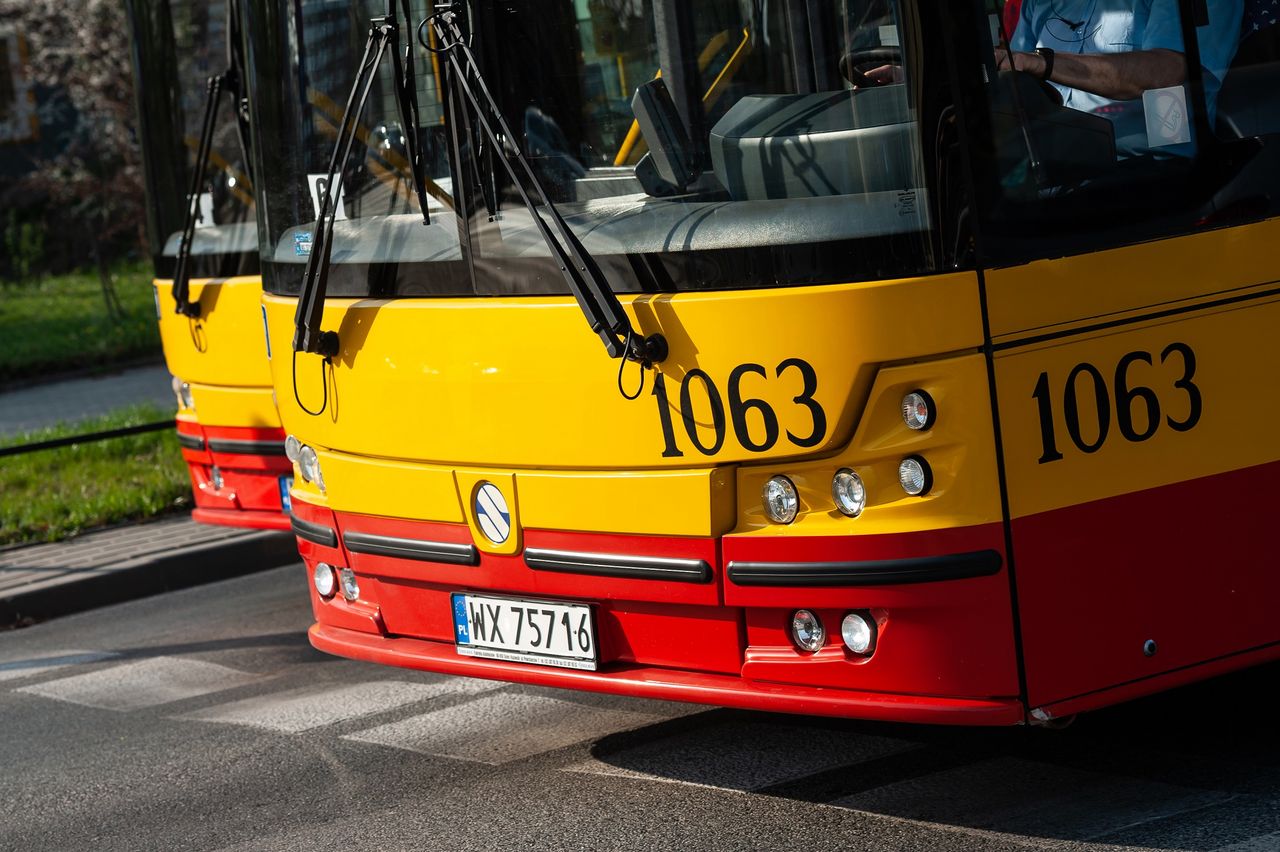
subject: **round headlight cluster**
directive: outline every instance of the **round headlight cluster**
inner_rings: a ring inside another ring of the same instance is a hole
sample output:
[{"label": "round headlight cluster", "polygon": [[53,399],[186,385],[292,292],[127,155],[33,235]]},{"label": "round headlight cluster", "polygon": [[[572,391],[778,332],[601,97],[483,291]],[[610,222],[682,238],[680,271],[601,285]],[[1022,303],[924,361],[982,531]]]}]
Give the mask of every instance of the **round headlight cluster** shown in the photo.
[{"label": "round headlight cluster", "polygon": [[858,517],[866,506],[866,491],[861,477],[851,469],[845,468],[838,471],[833,478],[832,485],[832,495],[837,508],[845,515],[851,517]]},{"label": "round headlight cluster", "polygon": [[792,614],[791,631],[793,642],[799,650],[812,653],[822,648],[825,642],[825,630],[819,617],[808,609],[801,609]]},{"label": "round headlight cluster", "polygon": [[904,421],[911,430],[924,430],[929,428],[933,425],[936,415],[936,410],[932,399],[927,392],[920,390],[915,390],[903,396],[902,405],[902,410]]},{"label": "round headlight cluster", "polygon": [[285,441],[284,448],[286,457],[290,462],[297,463],[299,460],[300,453],[302,446],[301,442],[293,435],[288,435]]},{"label": "round headlight cluster", "polygon": [[308,445],[301,445],[297,453],[297,462],[300,473],[304,481],[313,483],[323,492],[325,488],[323,477],[320,467],[317,452]]},{"label": "round headlight cluster", "polygon": [[926,494],[932,486],[933,478],[931,470],[927,462],[921,456],[909,456],[901,461],[899,468],[899,480],[902,488],[909,496],[920,496]]},{"label": "round headlight cluster", "polygon": [[343,596],[347,601],[355,601],[359,598],[360,590],[356,576],[352,570],[348,568],[344,568],[339,571],[339,580]]},{"label": "round headlight cluster", "polygon": [[799,508],[798,492],[790,479],[784,476],[774,476],[765,484],[762,494],[763,502],[766,513],[773,522],[783,524],[788,524],[795,520]]},{"label": "round headlight cluster", "polygon": [[869,655],[874,649],[876,634],[873,619],[867,614],[853,612],[844,616],[841,626],[841,636],[847,648],[855,654],[864,655]]},{"label": "round headlight cluster", "polygon": [[326,563],[321,562],[316,564],[312,577],[314,586],[318,594],[323,598],[329,598],[335,593],[337,586],[337,577],[334,568]]}]

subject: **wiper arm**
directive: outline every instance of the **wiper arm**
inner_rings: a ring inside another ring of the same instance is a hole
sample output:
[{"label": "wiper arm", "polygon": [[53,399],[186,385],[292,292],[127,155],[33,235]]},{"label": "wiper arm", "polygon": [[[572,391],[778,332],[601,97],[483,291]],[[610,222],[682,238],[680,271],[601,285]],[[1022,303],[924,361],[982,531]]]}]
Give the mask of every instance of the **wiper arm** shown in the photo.
[{"label": "wiper arm", "polygon": [[190,301],[190,258],[196,224],[200,219],[200,200],[211,152],[213,135],[217,125],[217,113],[222,93],[227,90],[233,98],[233,107],[237,122],[237,131],[247,174],[252,182],[252,159],[249,155],[247,118],[244,112],[243,46],[240,38],[238,5],[233,3],[228,6],[227,51],[228,67],[223,74],[208,78],[205,108],[192,181],[175,270],[172,290],[176,313],[197,319],[201,312],[199,302]]},{"label": "wiper arm", "polygon": [[[515,143],[515,139],[485,81],[459,26],[455,3],[441,4],[418,28],[418,40],[427,51],[447,55],[452,79],[465,96],[492,150],[501,162],[593,331],[601,338],[610,357],[636,361],[647,367],[667,358],[668,346],[664,336],[656,333],[643,338],[636,334],[630,320],[595,260],[567,224],[550,199],[527,159]],[[430,24],[434,25],[439,46],[432,46],[423,31]],[[525,185],[531,186],[551,222],[549,227]]]},{"label": "wiper arm", "polygon": [[[339,340],[336,332],[320,330],[331,257],[332,235],[337,209],[333,199],[340,197],[358,124],[384,56],[390,47],[393,64],[393,83],[413,180],[424,224],[430,223],[418,134],[418,109],[411,37],[403,58],[399,54],[400,32],[396,0],[387,0],[386,15],[372,19],[358,73],[349,93],[328,168],[325,189],[320,198],[320,207],[312,237],[311,251],[305,269],[295,320],[294,350],[331,358],[339,352]],[[406,23],[410,21],[407,2],[401,1]]]}]

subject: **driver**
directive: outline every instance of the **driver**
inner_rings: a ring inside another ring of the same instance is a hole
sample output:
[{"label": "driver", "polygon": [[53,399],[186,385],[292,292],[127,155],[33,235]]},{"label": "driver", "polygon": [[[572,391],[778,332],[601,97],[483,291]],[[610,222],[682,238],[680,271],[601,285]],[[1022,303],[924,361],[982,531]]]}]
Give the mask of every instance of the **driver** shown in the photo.
[{"label": "driver", "polygon": [[[997,49],[997,65],[1029,73],[1052,84],[1062,94],[1064,106],[1109,117],[1115,126],[1117,150],[1121,155],[1154,153],[1192,156],[1190,108],[1182,87],[1187,77],[1178,0],[1024,0],[1018,25],[1010,40],[1011,54]],[[1209,23],[1196,29],[1209,122],[1213,125],[1217,94],[1237,48],[1244,0],[1207,0]]]}]

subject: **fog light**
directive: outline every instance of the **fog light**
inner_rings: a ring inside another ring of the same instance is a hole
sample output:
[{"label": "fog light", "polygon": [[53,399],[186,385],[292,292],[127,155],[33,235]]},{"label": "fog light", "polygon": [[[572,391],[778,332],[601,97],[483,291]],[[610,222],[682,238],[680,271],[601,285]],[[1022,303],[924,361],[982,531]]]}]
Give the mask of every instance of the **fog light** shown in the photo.
[{"label": "fog light", "polygon": [[923,390],[914,390],[904,396],[902,403],[902,412],[905,423],[911,430],[926,430],[932,426],[936,416],[934,403],[931,397]]},{"label": "fog light", "polygon": [[791,627],[792,639],[798,649],[808,652],[815,652],[823,646],[825,639],[825,630],[817,615],[808,610],[803,609],[797,611],[793,614]]},{"label": "fog light", "polygon": [[337,584],[337,579],[333,568],[327,564],[322,562],[316,564],[313,574],[313,584],[318,594],[323,598],[329,598],[334,594]]},{"label": "fog light", "polygon": [[775,476],[770,479],[763,488],[762,496],[765,511],[769,518],[776,523],[789,524],[796,518],[798,511],[798,495],[794,485],[786,476]]},{"label": "fog light", "polygon": [[846,468],[838,471],[833,478],[832,485],[832,495],[838,510],[849,517],[858,517],[865,507],[866,495],[863,482],[857,473],[850,469]]},{"label": "fog light", "polygon": [[352,570],[348,568],[342,568],[339,573],[340,582],[343,596],[347,601],[356,601],[359,597],[359,586],[356,576]]},{"label": "fog light", "polygon": [[289,461],[295,463],[299,462],[299,456],[302,446],[301,442],[294,435],[288,435],[284,445],[285,455]]},{"label": "fog light", "polygon": [[190,385],[176,376],[172,378],[171,387],[176,399],[179,409],[194,410],[194,404],[192,395]]},{"label": "fog light", "polygon": [[920,496],[925,494],[931,489],[933,477],[928,463],[921,456],[911,456],[901,461],[899,468],[899,477],[902,488],[909,496]]},{"label": "fog light", "polygon": [[874,647],[875,631],[869,618],[859,613],[850,613],[844,616],[841,626],[841,636],[847,648],[854,653],[861,655],[869,655]]},{"label": "fog light", "polygon": [[215,490],[222,490],[224,483],[223,475],[220,469],[216,466],[212,467],[210,476],[212,485]]},{"label": "fog light", "polygon": [[323,492],[325,487],[316,451],[307,445],[301,445],[298,455],[298,464],[301,475],[305,481],[313,483]]}]

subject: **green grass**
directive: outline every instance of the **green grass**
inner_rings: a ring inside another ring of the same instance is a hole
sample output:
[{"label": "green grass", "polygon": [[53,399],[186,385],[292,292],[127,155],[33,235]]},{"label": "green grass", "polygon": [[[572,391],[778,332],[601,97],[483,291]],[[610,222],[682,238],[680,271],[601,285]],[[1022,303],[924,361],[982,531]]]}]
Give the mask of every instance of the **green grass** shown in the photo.
[{"label": "green grass", "polygon": [[161,352],[155,315],[151,268],[147,264],[117,265],[113,271],[116,292],[125,316],[114,322],[108,315],[96,272],[88,271],[46,278],[37,283],[0,285],[0,385],[8,381],[91,366],[104,367]]},{"label": "green grass", "polygon": [[[59,540],[95,527],[142,519],[191,508],[191,484],[173,428],[155,432],[0,458],[0,544]],[[44,429],[0,441],[2,447],[164,420],[171,415],[153,406],[134,406],[90,421]]]}]

